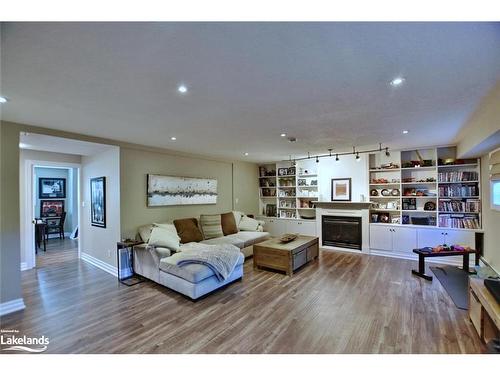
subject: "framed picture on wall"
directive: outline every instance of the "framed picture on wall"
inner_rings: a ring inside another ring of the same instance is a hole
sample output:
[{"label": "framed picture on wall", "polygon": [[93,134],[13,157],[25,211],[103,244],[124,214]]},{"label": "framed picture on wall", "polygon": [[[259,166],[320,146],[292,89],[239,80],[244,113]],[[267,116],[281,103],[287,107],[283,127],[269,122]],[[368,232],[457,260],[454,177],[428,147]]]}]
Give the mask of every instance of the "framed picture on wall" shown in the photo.
[{"label": "framed picture on wall", "polygon": [[40,203],[40,216],[45,218],[48,217],[60,217],[64,211],[64,201],[62,200],[41,200]]},{"label": "framed picture on wall", "polygon": [[351,201],[351,178],[338,178],[331,180],[331,201]]},{"label": "framed picture on wall", "polygon": [[66,198],[66,178],[48,178],[42,177],[37,180],[39,180],[39,199],[54,198]]},{"label": "framed picture on wall", "polygon": [[98,177],[90,180],[91,209],[91,225],[97,227],[106,228],[106,177]]}]

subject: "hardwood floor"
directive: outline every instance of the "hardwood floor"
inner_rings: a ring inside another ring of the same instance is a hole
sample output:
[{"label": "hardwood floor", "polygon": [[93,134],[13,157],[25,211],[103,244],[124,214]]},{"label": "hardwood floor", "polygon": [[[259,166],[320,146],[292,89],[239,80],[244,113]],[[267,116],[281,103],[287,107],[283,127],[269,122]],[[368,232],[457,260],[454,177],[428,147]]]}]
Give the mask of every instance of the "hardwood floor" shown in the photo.
[{"label": "hardwood floor", "polygon": [[479,353],[485,350],[468,319],[466,311],[457,309],[437,280],[429,282],[411,275],[412,261],[346,253],[321,251],[319,259],[290,277],[267,271],[253,271],[252,259],[246,262],[243,281],[235,283],[197,302],[192,302],[167,288],[148,282],[129,287],[119,284],[114,277],[76,258],[60,262],[53,261],[38,269],[23,272],[22,280],[26,310],[2,317],[1,328],[16,329],[27,335],[44,335],[50,338],[48,353]]}]

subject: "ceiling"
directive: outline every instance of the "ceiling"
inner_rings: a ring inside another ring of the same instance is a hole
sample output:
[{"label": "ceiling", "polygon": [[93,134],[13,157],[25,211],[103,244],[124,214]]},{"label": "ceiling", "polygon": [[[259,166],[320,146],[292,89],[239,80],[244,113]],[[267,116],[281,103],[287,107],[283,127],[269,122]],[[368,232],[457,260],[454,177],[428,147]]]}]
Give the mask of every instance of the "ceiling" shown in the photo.
[{"label": "ceiling", "polygon": [[20,148],[39,151],[54,152],[76,155],[89,156],[109,150],[116,146],[113,146],[89,142],[64,138],[32,133],[26,133],[24,132],[20,134]]},{"label": "ceiling", "polygon": [[[450,144],[481,99],[500,77],[500,24],[488,23],[2,23],[2,94],[10,100],[2,106],[5,120],[216,157],[255,161],[287,159],[289,155],[297,157],[307,152],[326,152],[327,148],[346,148],[383,143],[393,148]],[[399,74],[407,79],[401,87],[393,88],[388,82]],[[176,92],[180,82],[189,87],[186,96]],[[279,135],[283,132],[298,139],[292,144]]]}]

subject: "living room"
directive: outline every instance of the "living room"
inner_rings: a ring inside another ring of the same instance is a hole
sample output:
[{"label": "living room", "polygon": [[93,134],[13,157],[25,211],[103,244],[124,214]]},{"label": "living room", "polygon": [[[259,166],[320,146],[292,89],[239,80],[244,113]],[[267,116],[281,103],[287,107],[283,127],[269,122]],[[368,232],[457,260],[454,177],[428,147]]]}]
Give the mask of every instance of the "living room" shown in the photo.
[{"label": "living room", "polygon": [[[498,352],[500,306],[495,298],[500,270],[500,79],[500,30],[498,22],[447,23],[293,22],[129,22],[71,23],[1,22],[1,42],[1,260],[0,308],[3,355],[19,352],[54,354],[482,354]],[[62,215],[70,218],[48,242],[51,262],[36,263],[45,254],[36,234]]]}]

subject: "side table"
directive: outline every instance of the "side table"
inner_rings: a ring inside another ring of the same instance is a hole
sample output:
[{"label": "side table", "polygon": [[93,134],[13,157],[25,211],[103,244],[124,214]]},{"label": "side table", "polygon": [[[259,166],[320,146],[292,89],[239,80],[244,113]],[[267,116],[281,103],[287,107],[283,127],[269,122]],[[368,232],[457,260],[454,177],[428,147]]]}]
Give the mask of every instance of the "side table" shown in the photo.
[{"label": "side table", "polygon": [[[132,286],[140,283],[145,280],[140,276],[135,274],[134,267],[134,247],[144,242],[138,241],[118,241],[117,244],[117,263],[118,281],[123,284],[128,286]],[[120,273],[121,268],[120,263],[120,255],[123,250],[127,250],[127,254],[130,254],[129,258],[130,262],[131,271],[131,275],[124,278],[121,277],[121,271]]]}]

